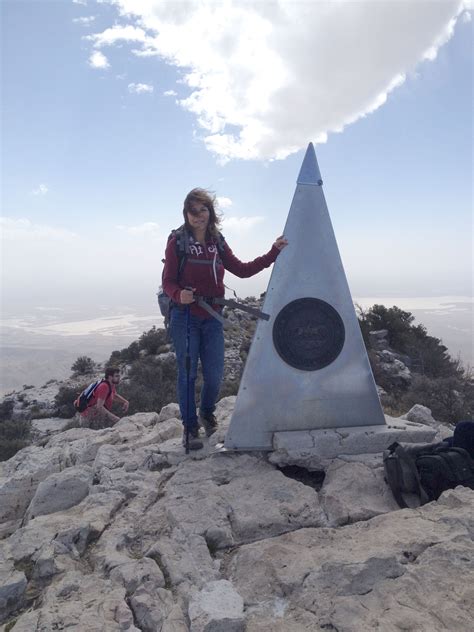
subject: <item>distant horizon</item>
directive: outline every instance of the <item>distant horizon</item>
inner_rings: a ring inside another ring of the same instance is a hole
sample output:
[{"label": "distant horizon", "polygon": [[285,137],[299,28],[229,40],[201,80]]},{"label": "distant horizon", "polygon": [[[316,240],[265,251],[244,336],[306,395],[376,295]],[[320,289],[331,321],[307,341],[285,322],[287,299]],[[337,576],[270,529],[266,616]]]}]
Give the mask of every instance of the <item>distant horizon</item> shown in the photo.
[{"label": "distant horizon", "polygon": [[[24,384],[39,386],[38,381],[46,382],[57,369],[57,379],[69,377],[71,363],[80,355],[89,355],[96,361],[105,362],[113,351],[124,348],[153,326],[162,327],[162,319],[157,305],[147,315],[142,313],[138,316],[131,311],[122,312],[108,308],[108,315],[74,320],[74,314],[64,318],[65,312],[53,308],[53,319],[49,310],[39,312],[43,314],[43,322],[33,318],[29,323],[20,319],[0,319],[0,348],[4,359],[0,378],[0,397],[10,391],[18,389]],[[424,325],[430,335],[441,339],[448,348],[448,352],[454,360],[460,354],[464,367],[474,366],[474,353],[472,329],[474,299],[469,296],[441,296],[437,297],[401,297],[397,298],[383,297],[353,297],[353,302],[366,309],[377,303],[389,307],[396,306],[413,314],[416,322]],[[35,357],[40,355],[35,366]],[[10,381],[6,384],[7,374]]]}]

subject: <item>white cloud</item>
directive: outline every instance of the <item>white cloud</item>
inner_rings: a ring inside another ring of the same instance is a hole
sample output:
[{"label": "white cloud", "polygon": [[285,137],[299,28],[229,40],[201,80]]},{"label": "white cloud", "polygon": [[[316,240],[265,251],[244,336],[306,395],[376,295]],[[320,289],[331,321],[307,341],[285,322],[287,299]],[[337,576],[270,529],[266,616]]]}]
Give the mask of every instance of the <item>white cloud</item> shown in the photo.
[{"label": "white cloud", "polygon": [[45,195],[48,191],[48,187],[44,184],[40,184],[37,188],[32,191],[33,195]]},{"label": "white cloud", "polygon": [[46,239],[63,241],[77,238],[77,234],[69,230],[58,227],[33,223],[29,219],[25,218],[16,219],[7,217],[0,217],[0,229],[3,238],[9,241],[20,241],[42,239]]},{"label": "white cloud", "polygon": [[153,44],[153,38],[147,36],[145,31],[141,28],[130,25],[123,26],[119,25],[115,25],[115,26],[105,29],[102,33],[84,36],[85,39],[93,42],[95,48],[100,48],[106,46],[111,46],[118,43],[125,42],[137,42],[146,45]]},{"label": "white cloud", "polygon": [[223,230],[231,233],[240,234],[248,231],[252,229],[257,225],[264,221],[265,218],[263,216],[241,217],[224,217],[222,221]]},{"label": "white cloud", "polygon": [[177,92],[173,90],[168,90],[163,93],[164,96],[172,96],[176,97],[177,96]]},{"label": "white cloud", "polygon": [[79,24],[86,26],[89,26],[91,23],[95,21],[95,16],[89,16],[87,17],[81,17],[75,18],[74,17],[73,22]]},{"label": "white cloud", "polygon": [[222,197],[218,196],[217,199],[217,203],[220,208],[223,209],[229,208],[233,203],[231,199],[227,197]]},{"label": "white cloud", "polygon": [[451,37],[456,20],[468,5],[465,0],[377,2],[373,0],[318,2],[297,2],[286,0],[215,3],[211,0],[192,3],[164,2],[160,0],[114,0],[123,20],[130,20],[133,24],[112,27],[90,38],[96,49],[125,41],[138,43],[137,55],[159,55],[169,63],[185,71],[184,81],[191,93],[179,103],[195,115],[207,147],[224,161],[232,158],[265,159],[283,158],[307,145],[307,141],[325,142],[328,132],[339,132],[346,126],[380,107],[388,97],[423,60],[434,60],[439,48]]},{"label": "white cloud", "polygon": [[89,59],[89,65],[94,68],[101,69],[107,69],[110,65],[107,58],[103,53],[99,51],[94,51],[96,52],[92,53]]},{"label": "white cloud", "polygon": [[75,4],[86,6],[87,4],[87,0],[72,0],[72,3]]},{"label": "white cloud", "polygon": [[153,85],[141,83],[131,83],[129,84],[128,85],[128,89],[130,93],[140,94],[147,93],[153,93],[154,89]]},{"label": "white cloud", "polygon": [[158,224],[153,222],[145,222],[142,224],[134,226],[118,225],[117,224],[116,228],[121,231],[133,236],[161,237],[160,229]]}]

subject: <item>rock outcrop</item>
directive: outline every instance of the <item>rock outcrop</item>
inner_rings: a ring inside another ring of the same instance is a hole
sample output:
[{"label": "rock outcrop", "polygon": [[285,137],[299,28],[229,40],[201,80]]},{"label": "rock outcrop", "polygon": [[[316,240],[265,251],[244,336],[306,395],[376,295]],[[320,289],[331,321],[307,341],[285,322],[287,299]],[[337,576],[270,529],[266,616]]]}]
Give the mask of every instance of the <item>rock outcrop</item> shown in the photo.
[{"label": "rock outcrop", "polygon": [[364,632],[369,630],[464,631],[472,630],[474,595],[474,491],[459,487],[443,494],[439,500],[418,509],[398,510],[383,479],[380,455],[330,460],[315,484],[286,467],[279,468],[263,454],[219,452],[215,447],[222,440],[236,398],[228,397],[218,404],[219,429],[196,454],[186,456],[180,442],[181,428],[176,404],[167,405],[160,413],[140,413],[123,419],[114,427],[100,431],[76,427],[51,437],[44,446],[28,446],[1,466],[0,617],[15,632],[44,632],[52,630],[127,632],[295,632],[312,631]]}]

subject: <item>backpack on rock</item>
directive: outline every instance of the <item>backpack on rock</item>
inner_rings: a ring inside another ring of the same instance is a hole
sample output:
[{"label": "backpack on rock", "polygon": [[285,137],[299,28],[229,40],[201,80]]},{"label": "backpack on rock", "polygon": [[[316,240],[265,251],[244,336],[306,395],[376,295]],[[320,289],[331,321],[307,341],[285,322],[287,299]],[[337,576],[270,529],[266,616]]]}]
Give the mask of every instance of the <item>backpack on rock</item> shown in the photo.
[{"label": "backpack on rock", "polygon": [[452,447],[444,442],[433,444],[408,444],[402,445],[396,442],[383,452],[383,459],[386,481],[390,487],[396,501],[401,508],[414,507],[422,505],[433,500],[437,500],[443,491],[461,485],[474,489],[474,461],[467,450],[459,447]]}]

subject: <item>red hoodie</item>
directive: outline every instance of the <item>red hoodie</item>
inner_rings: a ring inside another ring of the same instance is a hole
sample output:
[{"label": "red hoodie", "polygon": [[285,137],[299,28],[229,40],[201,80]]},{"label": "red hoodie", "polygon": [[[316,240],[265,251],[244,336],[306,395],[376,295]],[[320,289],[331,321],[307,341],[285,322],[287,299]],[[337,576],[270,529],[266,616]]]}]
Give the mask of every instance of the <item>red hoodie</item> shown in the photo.
[{"label": "red hoodie", "polygon": [[[163,289],[174,303],[180,304],[180,291],[187,287],[195,288],[198,296],[222,298],[226,294],[223,280],[225,269],[241,278],[246,278],[254,275],[271,265],[276,259],[280,251],[274,246],[264,255],[250,262],[245,263],[236,258],[226,241],[223,242],[223,253],[218,248],[217,243],[213,240],[207,241],[204,247],[190,236],[190,251],[186,258],[178,279],[178,270],[179,262],[177,252],[176,237],[172,237],[168,243],[165,254],[165,262],[163,274]],[[195,304],[191,304],[191,313],[202,318],[208,318],[212,317],[203,309]]]}]

